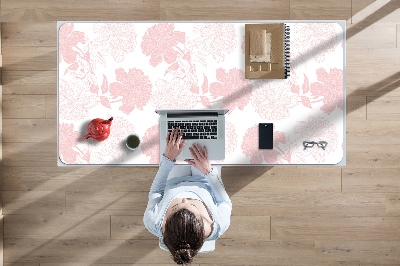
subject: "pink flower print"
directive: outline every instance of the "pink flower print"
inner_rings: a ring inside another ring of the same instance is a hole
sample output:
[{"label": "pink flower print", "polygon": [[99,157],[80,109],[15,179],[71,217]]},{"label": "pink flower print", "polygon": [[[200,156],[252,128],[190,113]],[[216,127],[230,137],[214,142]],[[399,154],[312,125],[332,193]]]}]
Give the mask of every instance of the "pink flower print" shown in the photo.
[{"label": "pink flower print", "polygon": [[198,101],[197,95],[190,91],[190,84],[187,79],[174,78],[171,82],[164,80],[157,80],[155,85],[156,89],[152,94],[152,100],[156,109],[191,109],[195,107]]},{"label": "pink flower print", "polygon": [[219,82],[215,82],[211,83],[209,91],[215,98],[219,96],[223,96],[222,101],[223,103],[222,108],[229,109],[229,112],[232,112],[236,107],[242,110],[248,103],[250,99],[252,92],[252,82],[244,78],[244,71],[239,69],[234,68],[227,71],[221,68],[216,70],[216,77]]},{"label": "pink flower print", "polygon": [[150,63],[154,68],[161,63],[163,59],[168,64],[175,62],[177,57],[178,52],[172,48],[179,43],[185,43],[185,32],[174,31],[174,24],[169,24],[163,23],[161,24],[157,24],[148,29],[143,36],[143,40],[141,44],[142,51],[145,55],[150,56]]},{"label": "pink flower print", "polygon": [[218,62],[224,61],[225,55],[235,50],[237,44],[235,26],[231,23],[200,23],[195,25],[194,32],[200,34],[200,38],[196,38],[195,44],[198,48],[200,53],[204,55],[210,55]]},{"label": "pink flower print", "polygon": [[93,28],[93,32],[100,36],[93,41],[93,46],[97,48],[100,54],[104,56],[109,55],[118,63],[123,62],[126,54],[134,51],[136,45],[136,41],[137,35],[135,31],[135,27],[133,23],[96,23]]},{"label": "pink flower print", "polygon": [[326,157],[327,157],[337,149],[338,145],[338,135],[335,126],[328,120],[324,118],[310,115],[306,121],[297,122],[294,127],[294,133],[298,134],[299,138],[298,143],[308,140],[317,141],[327,141],[328,144],[325,150],[314,145],[314,147],[304,150],[304,155],[310,155],[318,162],[324,162]]},{"label": "pink flower print", "polygon": [[59,155],[62,162],[66,164],[71,164],[75,163],[79,154],[78,150],[74,150],[74,147],[78,144],[78,140],[82,138],[82,132],[80,132],[74,131],[74,125],[72,124],[60,123],[59,126]]},{"label": "pink flower print", "polygon": [[258,125],[255,125],[247,130],[245,134],[244,139],[241,146],[243,152],[247,157],[251,156],[250,164],[262,164],[264,161],[268,164],[273,164],[277,163],[280,158],[284,155],[276,150],[276,144],[282,141],[280,134],[278,134],[279,138],[278,141],[275,137],[275,131],[274,134],[274,149],[270,150],[262,150],[258,149]]},{"label": "pink flower print", "polygon": [[244,34],[241,46],[242,52],[244,55],[245,53],[245,36]]},{"label": "pink flower print", "polygon": [[233,153],[237,146],[237,140],[238,138],[236,129],[233,123],[226,121],[226,138],[225,136],[226,143],[225,150],[226,154],[230,154]]},{"label": "pink flower print", "polygon": [[159,133],[159,125],[155,125],[148,129],[145,134],[142,141],[141,148],[143,152],[146,156],[150,156],[150,160],[149,163],[152,164],[158,164],[160,160],[160,147],[159,138],[160,140]]},{"label": "pink flower print", "polygon": [[77,44],[80,43],[84,43],[85,41],[85,34],[82,32],[72,30],[74,29],[74,24],[70,23],[65,23],[60,27],[59,34],[59,43],[60,59],[60,63],[63,59],[66,63],[70,64],[74,63],[78,54],[78,50],[76,48]]},{"label": "pink flower print", "polygon": [[86,118],[88,110],[96,106],[98,99],[96,95],[90,92],[90,82],[77,78],[73,78],[67,81],[65,80],[60,80],[59,112],[59,118],[72,121]]},{"label": "pink flower print", "polygon": [[109,85],[109,91],[112,96],[123,96],[122,102],[123,104],[120,108],[120,110],[127,114],[131,112],[136,108],[143,110],[143,107],[146,106],[150,99],[151,95],[152,84],[149,79],[142,70],[134,68],[129,70],[128,72],[121,68],[115,70],[117,82],[114,82]]},{"label": "pink flower print", "polygon": [[335,29],[339,26],[335,23],[300,23],[293,26],[293,34],[291,34],[291,58],[295,61],[305,61],[311,56],[319,63],[325,60],[326,55],[334,51],[338,42],[338,35]]},{"label": "pink flower print", "polygon": [[329,74],[324,68],[320,68],[316,70],[318,82],[312,83],[310,87],[310,90],[313,96],[323,96],[323,105],[320,109],[324,112],[328,114],[332,113],[336,107],[341,110],[343,110],[343,71],[336,68],[332,69],[331,68]]},{"label": "pink flower print", "polygon": [[297,95],[291,91],[291,85],[290,81],[286,80],[275,81],[273,80],[269,80],[264,82],[257,82],[256,88],[253,92],[252,96],[251,101],[256,111],[263,119],[274,120],[279,120],[284,119],[290,116],[290,111],[298,105],[297,99]]}]

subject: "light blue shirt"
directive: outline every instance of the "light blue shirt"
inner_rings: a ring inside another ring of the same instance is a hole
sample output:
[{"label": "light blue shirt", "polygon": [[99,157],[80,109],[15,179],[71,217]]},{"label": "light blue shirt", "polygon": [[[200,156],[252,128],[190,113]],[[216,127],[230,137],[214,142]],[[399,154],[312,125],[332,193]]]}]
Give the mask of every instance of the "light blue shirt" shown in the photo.
[{"label": "light blue shirt", "polygon": [[206,240],[214,240],[220,237],[228,228],[230,224],[230,219],[232,208],[231,200],[226,192],[217,168],[214,167],[209,174],[203,176],[199,175],[167,179],[170,172],[174,166],[174,162],[162,155],[158,171],[150,189],[148,203],[143,220],[146,227],[150,232],[159,238],[163,238],[162,233],[162,224],[167,209],[170,203],[179,193],[186,192],[191,192],[196,194],[205,204],[211,213],[214,222],[212,232]]}]

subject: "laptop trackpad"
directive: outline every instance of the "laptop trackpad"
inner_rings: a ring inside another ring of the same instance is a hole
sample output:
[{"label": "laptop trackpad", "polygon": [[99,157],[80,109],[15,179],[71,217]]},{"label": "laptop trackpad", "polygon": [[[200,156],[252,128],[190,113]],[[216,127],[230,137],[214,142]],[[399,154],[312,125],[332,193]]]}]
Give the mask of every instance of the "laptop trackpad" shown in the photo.
[{"label": "laptop trackpad", "polygon": [[[186,145],[181,154],[182,154],[182,159],[193,159],[193,157],[190,152],[189,147],[192,147],[193,142],[194,143],[198,144],[198,145],[203,152],[204,152],[204,146],[206,146],[208,153],[209,160],[210,159],[223,159],[224,149],[224,147],[220,147],[220,145],[218,145],[216,140],[195,140],[197,141],[189,140],[191,141],[187,141]],[[221,156],[221,152],[222,150],[222,154]],[[178,158],[181,157],[180,155]]]}]

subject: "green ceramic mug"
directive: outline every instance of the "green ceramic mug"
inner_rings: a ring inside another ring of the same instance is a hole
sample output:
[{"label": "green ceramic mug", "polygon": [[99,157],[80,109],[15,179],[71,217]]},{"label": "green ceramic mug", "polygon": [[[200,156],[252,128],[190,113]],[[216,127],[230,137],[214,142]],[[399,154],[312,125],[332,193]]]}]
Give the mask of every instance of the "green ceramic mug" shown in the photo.
[{"label": "green ceramic mug", "polygon": [[126,145],[130,150],[134,150],[137,149],[140,144],[140,139],[137,135],[133,134],[132,134],[128,136],[126,140]]}]

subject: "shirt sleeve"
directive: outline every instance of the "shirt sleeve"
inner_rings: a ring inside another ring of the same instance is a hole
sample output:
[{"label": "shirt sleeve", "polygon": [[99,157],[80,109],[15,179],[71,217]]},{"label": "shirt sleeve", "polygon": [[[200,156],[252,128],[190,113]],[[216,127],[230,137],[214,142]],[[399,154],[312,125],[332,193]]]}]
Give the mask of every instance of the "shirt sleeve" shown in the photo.
[{"label": "shirt sleeve", "polygon": [[205,175],[214,195],[218,209],[219,223],[219,231],[217,237],[220,237],[228,228],[230,224],[230,220],[232,208],[232,203],[228,195],[225,190],[221,177],[220,173],[215,166],[209,174]]},{"label": "shirt sleeve", "polygon": [[157,228],[156,222],[156,218],[160,210],[159,208],[159,204],[163,197],[167,178],[175,163],[163,155],[160,161],[159,169],[153,181],[149,194],[149,198],[148,202],[143,219],[144,224],[149,231],[154,235],[159,236],[160,232],[160,228]]}]

